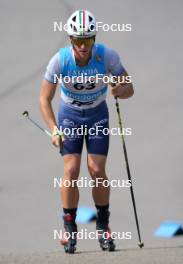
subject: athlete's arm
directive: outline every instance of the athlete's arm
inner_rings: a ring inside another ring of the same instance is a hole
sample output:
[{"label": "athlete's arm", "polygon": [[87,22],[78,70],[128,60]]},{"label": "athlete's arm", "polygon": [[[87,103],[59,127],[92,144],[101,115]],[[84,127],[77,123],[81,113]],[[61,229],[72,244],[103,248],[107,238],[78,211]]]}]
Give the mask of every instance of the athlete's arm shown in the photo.
[{"label": "athlete's arm", "polygon": [[121,62],[120,58],[118,54],[115,50],[108,48],[106,48],[105,53],[105,61],[108,72],[112,74],[113,76],[117,76],[118,82],[115,86],[111,86],[111,92],[113,96],[116,96],[120,98],[120,99],[124,99],[128,98],[132,96],[134,92],[132,83],[127,82],[127,80],[130,80],[130,77],[129,77],[127,72],[123,66]]},{"label": "athlete's arm", "polygon": [[56,89],[57,84],[55,84],[51,83],[46,80],[43,80],[41,85],[40,98],[40,108],[43,118],[48,126],[51,132],[53,132],[54,128],[56,125],[56,121],[52,107],[51,102],[54,96]]},{"label": "athlete's arm", "polygon": [[[56,120],[51,103],[56,91],[57,86],[57,82],[55,81],[54,80],[54,74],[58,74],[59,72],[58,58],[58,54],[56,54],[50,61],[47,67],[46,74],[45,72],[44,80],[42,81],[40,93],[40,109],[44,120],[52,133],[54,132],[55,125],[56,127],[57,125]],[[52,138],[52,141],[55,146],[59,146],[59,138],[60,137],[56,136]]]}]

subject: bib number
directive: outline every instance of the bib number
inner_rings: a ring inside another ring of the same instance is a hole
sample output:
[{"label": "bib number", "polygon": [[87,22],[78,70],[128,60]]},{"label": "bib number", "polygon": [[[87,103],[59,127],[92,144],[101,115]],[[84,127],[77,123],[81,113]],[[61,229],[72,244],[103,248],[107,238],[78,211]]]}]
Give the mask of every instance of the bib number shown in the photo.
[{"label": "bib number", "polygon": [[95,88],[96,87],[95,83],[90,83],[88,80],[86,84],[80,83],[75,83],[73,87],[77,90],[85,90],[83,89],[87,90],[91,90]]}]

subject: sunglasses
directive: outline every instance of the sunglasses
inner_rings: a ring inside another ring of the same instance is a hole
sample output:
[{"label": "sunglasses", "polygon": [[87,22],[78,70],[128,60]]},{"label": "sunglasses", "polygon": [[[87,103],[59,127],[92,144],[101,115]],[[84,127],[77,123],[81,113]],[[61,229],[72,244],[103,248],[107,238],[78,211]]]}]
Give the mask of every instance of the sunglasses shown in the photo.
[{"label": "sunglasses", "polygon": [[87,38],[83,39],[77,38],[73,38],[71,39],[73,44],[79,47],[83,46],[81,45],[83,44],[88,47],[91,47],[92,46],[94,42],[94,38],[93,37],[91,38]]}]

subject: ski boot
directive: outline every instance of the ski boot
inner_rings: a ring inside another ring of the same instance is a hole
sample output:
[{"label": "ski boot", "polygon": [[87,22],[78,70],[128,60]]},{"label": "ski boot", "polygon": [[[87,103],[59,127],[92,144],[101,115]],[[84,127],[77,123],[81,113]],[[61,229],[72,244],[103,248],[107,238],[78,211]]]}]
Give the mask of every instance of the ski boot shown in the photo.
[{"label": "ski boot", "polygon": [[76,215],[66,214],[63,216],[64,222],[64,232],[63,237],[60,242],[64,247],[65,253],[69,253],[72,254],[74,253],[76,249],[77,239],[77,226],[75,222]]},{"label": "ski boot", "polygon": [[98,210],[97,213],[96,228],[98,235],[98,239],[101,249],[107,251],[115,251],[115,246],[114,241],[111,236],[111,232],[109,226],[109,218],[110,212],[107,210],[103,211],[105,212],[100,212],[100,210]]}]

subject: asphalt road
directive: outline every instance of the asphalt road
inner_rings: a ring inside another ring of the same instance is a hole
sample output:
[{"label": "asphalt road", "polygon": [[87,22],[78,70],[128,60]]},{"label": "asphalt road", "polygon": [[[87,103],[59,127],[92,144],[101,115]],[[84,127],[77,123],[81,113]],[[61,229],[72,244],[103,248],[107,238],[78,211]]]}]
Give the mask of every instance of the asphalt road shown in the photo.
[{"label": "asphalt road", "polygon": [[23,264],[27,263],[32,264],[36,263],[43,264],[52,264],[65,263],[69,264],[73,263],[73,262],[77,264],[82,263],[92,263],[95,261],[96,264],[107,263],[112,263],[116,264],[120,263],[129,264],[133,263],[152,264],[162,264],[166,263],[171,264],[182,264],[183,254],[183,248],[152,248],[150,249],[144,249],[140,250],[136,249],[126,250],[120,250],[113,253],[97,251],[92,251],[78,252],[73,255],[66,255],[59,251],[50,253],[48,252],[44,254],[42,253],[38,253],[22,255],[11,255],[11,254],[4,256],[0,256],[0,264],[10,264],[8,263],[16,264]]},{"label": "asphalt road", "polygon": [[[59,263],[61,257],[66,263],[70,263],[73,257],[65,256],[57,241],[53,239],[53,230],[62,228],[61,213],[61,206],[59,198],[59,190],[53,188],[53,178],[62,176],[63,163],[56,149],[51,146],[50,140],[23,118],[20,114],[25,110],[29,110],[32,117],[42,124],[38,101],[40,84],[47,64],[52,55],[61,47],[67,44],[68,40],[65,32],[53,32],[53,21],[60,21],[66,22],[67,18],[75,9],[84,8],[91,10],[96,16],[97,20],[106,23],[132,23],[132,32],[109,32],[99,31],[97,41],[117,50],[121,57],[123,63],[132,78],[135,89],[135,94],[133,98],[120,102],[123,119],[125,126],[132,128],[132,135],[126,137],[126,141],[133,181],[138,213],[142,236],[147,248],[142,250],[135,249],[137,244],[137,237],[129,189],[125,188],[112,189],[111,196],[111,228],[116,231],[123,232],[128,231],[132,232],[132,240],[117,240],[117,247],[120,251],[110,254],[98,252],[98,246],[96,241],[80,241],[78,250],[83,253],[75,256],[74,261],[82,264],[93,259],[96,263],[107,262],[117,263],[121,260],[125,263],[133,263],[137,260],[143,263],[180,263],[183,258],[182,237],[170,239],[159,239],[154,236],[154,232],[163,220],[177,221],[183,224],[182,159],[182,134],[183,130],[182,115],[182,68],[183,64],[182,41],[182,14],[183,2],[179,0],[166,0],[154,1],[150,0],[98,1],[33,1],[16,0],[12,2],[0,0],[0,30],[1,34],[0,51],[1,58],[0,65],[0,96],[1,142],[0,155],[1,159],[0,174],[0,263]],[[120,137],[111,137],[107,169],[110,179],[127,179],[124,160]],[[110,127],[117,127],[117,118],[113,99],[109,91],[107,100],[110,111]],[[81,191],[80,205],[93,206],[90,189],[84,187]],[[89,177],[86,164],[86,152],[84,148],[81,172],[81,176]],[[54,108],[56,114],[59,100],[59,89],[54,101]],[[94,230],[94,223],[83,226],[90,231]]]}]

